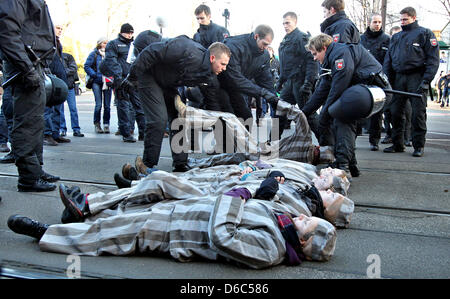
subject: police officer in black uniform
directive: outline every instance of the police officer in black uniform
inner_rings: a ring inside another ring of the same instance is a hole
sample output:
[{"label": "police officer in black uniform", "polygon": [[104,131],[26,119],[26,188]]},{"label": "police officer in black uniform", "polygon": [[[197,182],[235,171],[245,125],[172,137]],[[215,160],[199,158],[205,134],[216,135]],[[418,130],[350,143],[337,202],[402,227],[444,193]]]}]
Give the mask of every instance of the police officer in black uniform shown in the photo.
[{"label": "police officer in black uniform", "polygon": [[269,101],[276,98],[275,91],[273,84],[273,77],[270,70],[270,55],[266,49],[271,43],[274,36],[273,31],[268,25],[260,25],[255,28],[254,33],[240,35],[227,38],[224,42],[230,49],[232,54],[227,70],[218,76],[222,92],[219,96],[222,97],[222,102],[231,104],[231,111],[225,112],[232,112],[238,117],[245,121],[247,129],[251,132],[251,121],[246,121],[253,118],[252,113],[247,102],[252,97],[258,99],[262,97]]},{"label": "police officer in black uniform", "polygon": [[[44,73],[42,64],[34,65],[35,58],[26,47],[31,47],[32,51],[39,57],[51,49],[56,47],[56,40],[53,26],[46,3],[42,0],[2,0],[0,4],[0,49],[5,60],[4,73],[7,80],[17,73],[22,72],[23,76],[11,84],[14,103],[13,110],[13,128],[11,134],[11,141],[19,176],[18,181],[18,191],[41,192],[54,190],[57,185],[50,183],[56,181],[55,177],[44,172],[41,166],[43,162],[43,148],[44,110],[46,103],[46,94],[44,84]],[[47,67],[53,56],[48,55],[48,61],[44,61]]]},{"label": "police officer in black uniform", "polygon": [[207,49],[186,36],[181,36],[162,42],[152,43],[143,50],[132,64],[129,75],[121,87],[128,90],[137,85],[144,110],[146,121],[143,161],[148,168],[154,168],[158,163],[165,129],[168,121],[169,123],[173,165],[175,172],[183,172],[189,170],[187,163],[188,154],[184,151],[174,150],[172,142],[173,137],[181,130],[171,128],[171,123],[177,116],[174,100],[180,86],[209,86],[217,90],[218,82],[216,76],[225,69],[228,63],[230,54],[229,50],[223,43],[215,43]]},{"label": "police officer in black uniform", "polygon": [[360,43],[360,34],[358,29],[354,23],[348,18],[345,12],[345,4],[344,0],[325,0],[322,4],[323,9],[324,7],[325,18],[324,22],[320,25],[322,33],[332,36],[334,42],[343,43]]},{"label": "police officer in black uniform", "polygon": [[[279,47],[280,69],[280,77],[277,86],[277,91],[280,92],[280,98],[292,104],[297,104],[301,110],[309,98],[318,75],[319,66],[309,51],[305,48],[311,35],[301,32],[297,27],[297,15],[293,12],[288,12],[283,15],[283,25],[287,34],[286,34]],[[317,114],[313,113],[308,119],[309,124],[313,132],[317,135],[317,129],[318,123]],[[282,134],[287,120],[285,116],[280,119],[280,138]]]},{"label": "police officer in black uniform", "polygon": [[130,92],[126,92],[120,87],[123,79],[129,74],[130,65],[127,61],[130,45],[132,43],[134,30],[130,24],[126,23],[121,26],[120,32],[117,38],[108,42],[105,51],[105,57],[99,68],[103,75],[110,77],[110,76],[114,76],[114,93],[117,100],[117,110],[119,121],[119,130],[122,136],[124,142],[137,142],[131,134],[131,124],[129,116],[129,110],[134,109],[136,113],[136,121],[138,125],[139,133],[139,140],[144,140],[145,122],[145,118],[141,103],[136,91],[130,89]]},{"label": "police officer in black uniform", "polygon": [[[411,7],[407,7],[400,11],[401,17],[402,31],[392,36],[389,50],[386,56],[383,68],[391,83],[394,89],[409,92],[418,93],[423,95],[421,99],[418,98],[410,99],[412,110],[411,122],[412,128],[412,141],[414,149],[413,156],[418,157],[423,156],[427,129],[426,124],[426,118],[427,94],[429,90],[430,83],[433,79],[439,67],[439,48],[437,39],[431,30],[420,26],[416,20],[416,10]],[[387,153],[404,152],[405,108],[405,103],[408,97],[394,95],[391,106],[392,122],[392,136],[393,146],[383,149]]]},{"label": "police officer in black uniform", "polygon": [[[328,110],[331,105],[338,100],[344,91],[350,87],[357,84],[372,84],[374,80],[374,74],[382,73],[382,66],[361,44],[345,44],[333,42],[332,37],[325,34],[321,34],[311,39],[308,45],[308,47],[315,59],[321,63],[322,69],[328,69],[327,73],[322,77],[317,88],[302,110],[306,115],[310,115],[323,105],[320,115],[320,123],[326,122],[326,126],[332,121],[333,125],[335,140],[334,152],[336,160],[332,166],[350,172],[352,176],[359,176],[359,172],[354,149],[356,136],[356,120],[352,120],[332,119]],[[387,86],[379,86],[385,88]]]},{"label": "police officer in black uniform", "polygon": [[[390,39],[389,35],[385,34],[382,27],[382,16],[379,14],[373,14],[371,17],[371,22],[367,29],[361,37],[361,43],[377,60],[383,66],[384,58],[389,48]],[[382,115],[383,111],[382,111],[372,116],[369,120],[369,137],[370,149],[373,151],[377,151],[379,148],[378,144],[381,137],[381,129]]]},{"label": "police officer in black uniform", "polygon": [[200,26],[196,33],[194,35],[193,39],[201,44],[203,47],[208,48],[212,43],[217,42],[222,42],[230,35],[228,30],[225,28],[212,22],[211,19],[211,12],[210,8],[206,5],[202,4],[196,8],[195,13],[196,18]]}]

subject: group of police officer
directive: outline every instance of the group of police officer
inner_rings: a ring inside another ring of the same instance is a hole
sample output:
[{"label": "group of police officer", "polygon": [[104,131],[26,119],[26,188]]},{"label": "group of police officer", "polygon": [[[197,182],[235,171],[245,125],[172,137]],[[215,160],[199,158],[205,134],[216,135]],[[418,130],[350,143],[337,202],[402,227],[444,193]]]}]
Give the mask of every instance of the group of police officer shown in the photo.
[{"label": "group of police officer", "polygon": [[[280,99],[297,105],[305,114],[321,146],[334,146],[336,160],[332,166],[350,172],[354,177],[359,175],[355,153],[356,127],[358,119],[372,114],[361,111],[360,98],[364,98],[365,86],[376,86],[388,90],[392,84],[394,89],[423,94],[422,99],[411,99],[412,111],[412,136],[415,156],[420,157],[424,152],[426,128],[426,93],[439,65],[439,50],[436,38],[431,31],[418,25],[415,10],[409,6],[400,12],[403,31],[393,36],[390,42],[380,26],[369,26],[361,41],[358,29],[346,15],[344,0],[325,0],[322,4],[326,16],[321,28],[322,34],[312,38],[296,28],[297,18],[295,13],[288,12],[282,17],[286,35],[279,47],[280,67],[280,80],[274,87],[267,49],[273,40],[274,33],[268,25],[260,25],[251,33],[230,37],[227,30],[211,21],[211,10],[205,5],[201,5],[194,11],[200,26],[193,39],[183,36],[165,40],[146,30],[136,38],[137,56],[125,72],[112,73],[116,96],[120,99],[122,95],[136,93],[134,97],[141,102],[145,120],[144,149],[143,161],[151,172],[158,162],[166,124],[177,117],[174,99],[182,86],[198,88],[205,109],[230,112],[245,120],[253,118],[248,103],[251,98],[264,98],[274,109]],[[13,86],[14,108],[14,127],[11,138],[19,175],[19,191],[50,191],[56,186],[45,179],[49,176],[43,170],[42,148],[43,112],[45,102],[42,67],[34,62],[25,48],[30,47],[39,56],[55,46],[55,35],[46,4],[41,0],[5,0],[0,3],[0,49],[9,71],[5,72],[7,78],[18,71],[24,74]],[[387,105],[392,115],[393,145],[383,150],[388,153],[403,152],[404,108],[407,97],[394,95]],[[371,117],[371,150],[377,150],[381,127],[381,110]],[[187,154],[172,152],[174,171],[188,171]],[[117,51],[127,56],[129,51]],[[169,136],[174,137],[175,129]],[[315,113],[321,107],[320,114]],[[275,94],[280,91],[280,98]],[[281,124],[287,120],[280,119]]]}]

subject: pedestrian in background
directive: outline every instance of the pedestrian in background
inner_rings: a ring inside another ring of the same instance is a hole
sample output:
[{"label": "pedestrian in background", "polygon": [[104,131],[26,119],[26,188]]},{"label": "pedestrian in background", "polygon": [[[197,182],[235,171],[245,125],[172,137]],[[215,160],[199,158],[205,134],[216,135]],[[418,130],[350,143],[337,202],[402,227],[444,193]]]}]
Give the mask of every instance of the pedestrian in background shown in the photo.
[{"label": "pedestrian in background", "polygon": [[[110,81],[106,82],[106,77],[102,75],[99,69],[99,66],[102,62],[105,56],[105,49],[108,42],[107,37],[102,37],[97,40],[96,48],[88,55],[84,65],[84,70],[89,77],[93,79],[92,89],[95,101],[95,106],[93,118],[94,127],[96,133],[103,133],[110,134],[110,108],[112,93],[112,89]],[[102,106],[103,108],[103,128],[101,127],[102,119]]]}]

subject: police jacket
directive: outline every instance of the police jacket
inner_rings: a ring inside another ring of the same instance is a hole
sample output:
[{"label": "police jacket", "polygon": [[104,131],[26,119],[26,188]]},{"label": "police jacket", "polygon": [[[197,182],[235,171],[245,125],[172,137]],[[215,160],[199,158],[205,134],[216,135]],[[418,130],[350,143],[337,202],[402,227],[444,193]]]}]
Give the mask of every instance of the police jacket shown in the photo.
[{"label": "police jacket", "polygon": [[226,70],[218,76],[222,88],[234,90],[247,95],[255,97],[260,97],[263,92],[263,88],[267,89],[274,93],[274,88],[272,79],[272,75],[270,71],[270,55],[267,51],[263,51],[258,48],[254,34],[245,34],[227,38],[224,42],[230,49],[232,54]]},{"label": "police jacket", "polygon": [[309,36],[296,28],[295,30],[285,36],[279,47],[280,69],[280,82],[281,84],[290,78],[298,74],[299,76],[297,80],[308,84],[312,87],[318,73],[318,63],[314,61],[312,54],[305,48],[308,42]]},{"label": "police jacket", "polygon": [[194,35],[193,39],[201,44],[203,47],[208,48],[212,43],[217,42],[221,42],[230,35],[228,30],[225,28],[216,24],[211,21],[209,25],[200,25],[199,29],[197,31]]},{"label": "police jacket", "polygon": [[[29,45],[37,55],[40,56],[56,45],[56,39],[52,22],[45,1],[41,0],[2,0],[0,3],[0,48],[3,53],[5,60],[12,64],[17,71],[27,72],[33,67],[31,59],[24,48]],[[49,55],[48,61],[52,61],[52,55]]]},{"label": "police jacket", "polygon": [[102,62],[99,68],[103,75],[109,77],[113,76],[115,81],[119,82],[129,74],[130,65],[127,60],[129,49],[132,39],[127,39],[120,34],[119,34],[117,38],[109,42],[108,43],[105,50],[105,57]]},{"label": "police jacket", "polygon": [[423,75],[423,81],[430,82],[432,81],[439,67],[439,51],[438,42],[432,31],[420,26],[417,21],[402,27],[402,31],[392,36],[390,46],[384,62],[384,71],[391,81],[395,73],[410,73],[417,72]]},{"label": "police jacket", "polygon": [[321,29],[321,32],[332,36],[334,42],[343,43],[356,43],[356,44],[360,42],[360,35],[359,31],[354,23],[346,16],[345,11],[341,11],[329,17],[320,25]]},{"label": "police jacket", "polygon": [[322,67],[322,71],[330,72],[330,74],[322,77],[317,88],[302,110],[306,115],[310,115],[323,105],[323,111],[327,111],[328,107],[335,102],[348,87],[358,84],[371,84],[372,74],[379,73],[382,71],[382,66],[361,44],[351,44],[331,43],[327,49]]},{"label": "police jacket", "polygon": [[379,63],[383,65],[384,58],[389,48],[390,39],[389,35],[385,34],[383,30],[375,32],[368,28],[362,36],[361,34],[361,44],[376,58]]},{"label": "police jacket", "polygon": [[194,87],[195,86],[209,86],[213,85],[217,86],[217,80],[216,75],[211,71],[210,52],[198,43],[183,34],[182,36],[170,39],[166,41],[153,43],[146,47],[139,55],[132,65],[130,71],[130,76],[134,78],[139,78],[138,87],[147,87],[147,79],[152,77],[156,80],[158,84],[164,88],[174,88],[182,86]]}]

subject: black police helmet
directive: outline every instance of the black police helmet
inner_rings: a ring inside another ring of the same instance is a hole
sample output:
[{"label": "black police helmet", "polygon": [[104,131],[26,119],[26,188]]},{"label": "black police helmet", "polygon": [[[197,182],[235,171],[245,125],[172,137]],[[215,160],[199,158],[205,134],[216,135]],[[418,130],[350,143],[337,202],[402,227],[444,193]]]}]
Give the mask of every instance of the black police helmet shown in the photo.
[{"label": "black police helmet", "polygon": [[58,105],[63,103],[67,99],[68,93],[68,87],[66,83],[54,75],[50,74],[45,76],[45,80],[46,100],[46,106],[50,107]]},{"label": "black police helmet", "polygon": [[381,88],[374,86],[370,86],[359,84],[346,89],[338,100],[333,103],[328,109],[328,113],[334,118],[345,122],[357,120],[363,118],[367,118],[378,112],[383,108],[386,96],[384,92]]}]

